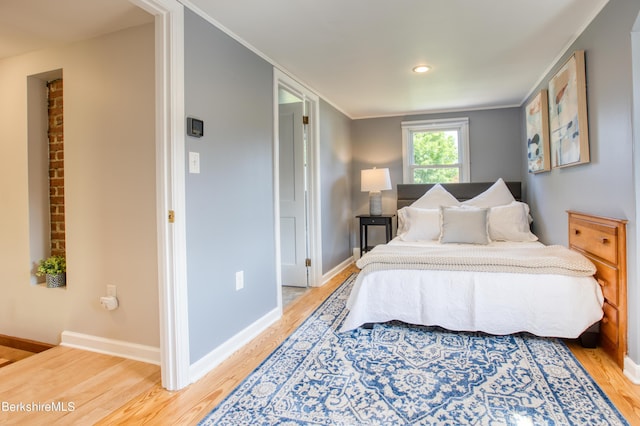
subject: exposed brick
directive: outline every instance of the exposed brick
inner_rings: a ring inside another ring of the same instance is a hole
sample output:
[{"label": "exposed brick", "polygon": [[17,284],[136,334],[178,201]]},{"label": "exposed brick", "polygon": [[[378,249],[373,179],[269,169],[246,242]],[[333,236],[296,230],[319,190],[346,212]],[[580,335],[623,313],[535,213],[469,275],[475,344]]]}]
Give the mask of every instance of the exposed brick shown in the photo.
[{"label": "exposed brick", "polygon": [[53,169],[49,171],[49,176],[50,180],[52,180],[60,177],[58,171]]},{"label": "exposed brick", "polygon": [[50,179],[50,185],[53,186],[63,186],[64,184],[64,179],[60,178],[52,178],[54,179]]},{"label": "exposed brick", "polygon": [[65,250],[66,246],[65,242],[64,189],[64,129],[63,124],[64,120],[63,101],[63,81],[61,79],[48,82],[48,114],[49,162],[50,211],[51,233],[51,251],[53,255],[65,255]]}]

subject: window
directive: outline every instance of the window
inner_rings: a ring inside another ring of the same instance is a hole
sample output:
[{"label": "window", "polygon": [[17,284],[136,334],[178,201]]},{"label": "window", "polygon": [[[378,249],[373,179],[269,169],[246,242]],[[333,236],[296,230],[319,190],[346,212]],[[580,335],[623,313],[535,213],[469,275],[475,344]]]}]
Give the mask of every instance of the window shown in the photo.
[{"label": "window", "polygon": [[435,183],[470,182],[468,127],[468,118],[458,118],[454,119],[448,119],[402,122],[403,142],[403,167],[405,183]]}]

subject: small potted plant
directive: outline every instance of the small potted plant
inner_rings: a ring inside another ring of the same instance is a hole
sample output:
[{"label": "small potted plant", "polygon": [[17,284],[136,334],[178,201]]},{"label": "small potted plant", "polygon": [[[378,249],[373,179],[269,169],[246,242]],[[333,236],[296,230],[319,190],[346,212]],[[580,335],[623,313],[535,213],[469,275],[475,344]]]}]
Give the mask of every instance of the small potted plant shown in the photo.
[{"label": "small potted plant", "polygon": [[66,285],[66,259],[62,256],[52,256],[48,258],[41,260],[38,266],[36,275],[46,277],[46,285],[50,288],[61,287]]}]

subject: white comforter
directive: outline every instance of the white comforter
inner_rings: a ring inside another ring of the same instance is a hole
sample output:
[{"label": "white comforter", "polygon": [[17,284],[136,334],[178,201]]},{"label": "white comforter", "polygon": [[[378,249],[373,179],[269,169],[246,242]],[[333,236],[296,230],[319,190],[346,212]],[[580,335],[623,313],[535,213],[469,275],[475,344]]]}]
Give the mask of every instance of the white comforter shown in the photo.
[{"label": "white comforter", "polygon": [[[350,311],[340,331],[347,331],[367,323],[380,323],[392,320],[399,320],[407,323],[440,326],[450,330],[486,332],[492,334],[509,334],[519,332],[528,332],[541,336],[576,338],[591,325],[602,318],[603,295],[594,277],[548,274],[400,269],[375,270],[358,277],[347,303]],[[505,243],[493,242],[490,247],[511,247],[516,248],[541,246],[539,242],[515,243]],[[409,243],[394,239],[389,246],[403,246],[442,247],[437,243]]]}]

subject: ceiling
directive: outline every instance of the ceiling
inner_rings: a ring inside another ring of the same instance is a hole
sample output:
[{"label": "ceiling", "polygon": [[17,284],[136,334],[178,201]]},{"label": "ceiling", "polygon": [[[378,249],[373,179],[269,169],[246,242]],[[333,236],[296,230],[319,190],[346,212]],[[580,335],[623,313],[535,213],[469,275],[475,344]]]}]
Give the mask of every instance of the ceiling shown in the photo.
[{"label": "ceiling", "polygon": [[55,47],[81,40],[95,37],[153,21],[153,17],[125,0],[0,0],[0,59],[42,49]]},{"label": "ceiling", "polygon": [[[352,118],[400,115],[411,113],[496,108],[520,105],[550,68],[609,0],[602,0],[232,0],[184,0],[185,4],[208,15],[218,26],[311,89]],[[0,5],[0,58],[92,37],[151,21],[151,16],[124,0],[1,0]],[[433,68],[425,74],[415,74],[411,70],[417,64],[428,64]]]}]

